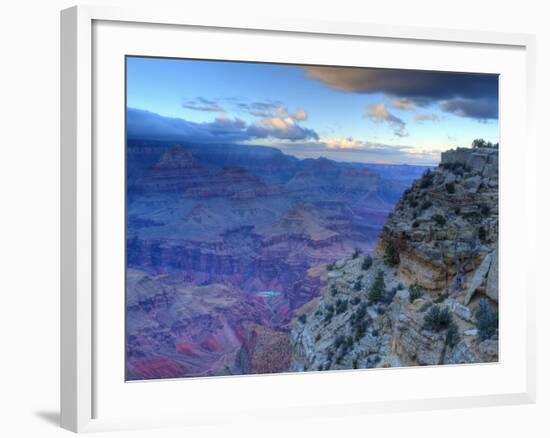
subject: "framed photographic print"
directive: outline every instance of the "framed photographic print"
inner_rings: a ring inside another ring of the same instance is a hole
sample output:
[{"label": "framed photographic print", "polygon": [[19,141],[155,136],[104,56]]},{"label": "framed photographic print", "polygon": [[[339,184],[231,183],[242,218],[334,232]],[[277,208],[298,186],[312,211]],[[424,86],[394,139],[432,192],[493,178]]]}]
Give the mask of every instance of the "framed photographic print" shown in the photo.
[{"label": "framed photographic print", "polygon": [[266,20],[219,22],[206,17],[77,6],[62,12],[62,426],[75,431],[198,424],[250,417],[328,415],[533,402],[534,398],[534,315],[532,304],[534,277],[529,260],[534,242],[534,145],[530,126],[533,108],[533,40],[532,36],[364,25]]}]

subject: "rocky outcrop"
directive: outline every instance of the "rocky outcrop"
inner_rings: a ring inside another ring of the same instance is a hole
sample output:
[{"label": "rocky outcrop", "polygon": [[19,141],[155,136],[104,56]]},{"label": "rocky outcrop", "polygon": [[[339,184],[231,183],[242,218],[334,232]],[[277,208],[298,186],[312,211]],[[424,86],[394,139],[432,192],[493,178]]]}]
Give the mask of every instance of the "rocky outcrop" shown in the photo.
[{"label": "rocky outcrop", "polygon": [[296,371],[490,362],[498,359],[498,149],[459,149],[443,153],[439,168],[428,170],[405,191],[385,224],[373,255],[355,254],[354,258],[341,260],[328,267],[328,283],[315,307],[302,310],[294,322],[291,338],[294,350],[292,368]]}]

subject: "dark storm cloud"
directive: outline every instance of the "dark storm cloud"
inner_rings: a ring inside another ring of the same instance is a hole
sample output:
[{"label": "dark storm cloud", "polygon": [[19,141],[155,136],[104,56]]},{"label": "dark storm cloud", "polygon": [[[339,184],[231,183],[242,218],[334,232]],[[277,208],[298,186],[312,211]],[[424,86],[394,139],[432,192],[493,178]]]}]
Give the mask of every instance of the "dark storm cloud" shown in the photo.
[{"label": "dark storm cloud", "polygon": [[[486,120],[497,117],[498,107],[498,75],[437,72],[409,70],[353,68],[331,67],[307,67],[307,76],[320,81],[332,88],[343,92],[366,93],[383,93],[395,99],[396,104],[403,109],[419,106],[425,106],[430,103],[439,103],[443,111],[451,112],[462,116]],[[476,110],[475,105],[482,105],[484,110]]]},{"label": "dark storm cloud", "polygon": [[456,115],[462,117],[468,117],[481,120],[498,119],[498,107],[491,99],[474,99],[454,98],[456,99],[445,100],[439,103],[442,110]]},{"label": "dark storm cloud", "polygon": [[162,140],[183,140],[200,143],[233,143],[256,139],[273,138],[293,141],[297,140],[318,139],[317,133],[313,130],[301,127],[292,119],[285,120],[275,118],[263,120],[255,124],[248,125],[242,120],[237,118],[233,119],[222,117],[217,118],[212,122],[197,123],[178,118],[164,117],[149,111],[127,108],[127,133],[129,138],[140,138]]}]

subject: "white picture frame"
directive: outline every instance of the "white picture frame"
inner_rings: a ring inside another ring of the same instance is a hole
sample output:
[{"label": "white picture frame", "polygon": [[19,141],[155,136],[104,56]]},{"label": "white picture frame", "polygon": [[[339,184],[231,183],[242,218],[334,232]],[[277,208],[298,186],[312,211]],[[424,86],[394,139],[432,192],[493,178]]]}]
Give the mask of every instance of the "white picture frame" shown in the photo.
[{"label": "white picture frame", "polygon": [[[519,332],[513,348],[517,356],[513,371],[503,371],[498,378],[514,383],[500,389],[490,386],[477,392],[466,389],[449,393],[433,391],[428,396],[413,388],[406,394],[398,391],[386,397],[380,395],[367,398],[346,396],[346,390],[330,392],[331,388],[360,387],[359,376],[382,381],[385,386],[407,380],[398,370],[382,370],[360,374],[354,371],[335,373],[312,373],[277,376],[255,376],[186,380],[189,391],[238,391],[251,396],[259,389],[276,391],[276,387],[294,387],[313,388],[321,382],[329,389],[326,397],[314,392],[295,404],[286,404],[283,397],[273,396],[270,404],[246,404],[244,398],[235,400],[235,410],[201,410],[201,401],[196,400],[196,412],[176,408],[168,412],[160,403],[147,409],[147,415],[130,415],[121,408],[115,412],[123,397],[134,399],[141,393],[148,399],[177,391],[181,381],[130,383],[120,382],[120,387],[131,388],[130,394],[109,393],[114,405],[104,410],[109,415],[102,415],[105,394],[116,374],[104,378],[110,365],[105,360],[106,354],[97,354],[106,343],[100,329],[105,300],[97,300],[97,284],[104,284],[97,267],[102,249],[98,249],[98,204],[103,202],[97,183],[105,184],[105,175],[111,172],[95,152],[97,138],[103,138],[94,125],[101,121],[101,100],[96,94],[101,71],[94,63],[105,46],[105,38],[112,38],[113,54],[117,56],[126,50],[123,44],[116,44],[113,23],[133,27],[134,37],[140,26],[148,26],[152,33],[168,32],[180,27],[204,34],[234,30],[250,39],[267,32],[276,39],[282,36],[336,38],[343,44],[347,41],[386,41],[413,46],[453,44],[465,51],[483,47],[492,50],[514,53],[521,65],[516,65],[517,72],[514,96],[524,102],[510,114],[523,116],[506,134],[510,138],[522,138],[522,158],[511,152],[500,159],[519,165],[515,176],[519,181],[515,191],[501,187],[501,196],[510,198],[510,204],[521,199],[530,208],[535,206],[535,144],[532,125],[534,118],[534,62],[535,40],[531,35],[376,25],[359,23],[314,22],[303,19],[284,20],[248,18],[234,19],[212,16],[192,16],[183,11],[137,10],[90,6],[77,6],[61,12],[61,362],[61,426],[76,432],[198,424],[250,417],[309,417],[313,415],[361,414],[367,412],[395,412],[418,409],[434,409],[532,403],[535,399],[535,347],[534,272],[525,261],[510,276],[510,283],[518,284],[520,292],[510,303],[510,312],[517,312]],[[524,222],[523,241],[509,244],[510,264],[515,261],[512,249],[527,250],[534,247],[536,233],[535,216],[527,214],[526,209],[503,209],[502,214],[511,216],[504,224],[509,237],[513,237],[515,223]],[[509,363],[504,359],[489,372],[486,365],[470,365],[457,371],[428,367],[412,371],[415,380],[421,383],[430,379],[460,379],[460,373],[497,375]],[[104,33],[94,30],[98,23],[109,23]],[[501,108],[504,124],[508,120],[508,108]],[[500,179],[506,178],[506,165]],[[117,160],[110,161],[115,168]],[[503,317],[504,329],[508,323]]]}]

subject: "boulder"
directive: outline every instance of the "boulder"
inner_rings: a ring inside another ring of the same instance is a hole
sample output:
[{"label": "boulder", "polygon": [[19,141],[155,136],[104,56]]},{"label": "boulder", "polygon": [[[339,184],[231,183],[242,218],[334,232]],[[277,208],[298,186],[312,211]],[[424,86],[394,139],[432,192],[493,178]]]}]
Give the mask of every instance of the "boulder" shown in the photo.
[{"label": "boulder", "polygon": [[494,252],[490,252],[492,253],[487,254],[475,272],[469,283],[466,295],[464,299],[464,304],[468,305],[476,291],[484,287],[486,283],[487,275],[491,266],[494,256]]}]

